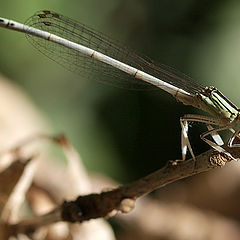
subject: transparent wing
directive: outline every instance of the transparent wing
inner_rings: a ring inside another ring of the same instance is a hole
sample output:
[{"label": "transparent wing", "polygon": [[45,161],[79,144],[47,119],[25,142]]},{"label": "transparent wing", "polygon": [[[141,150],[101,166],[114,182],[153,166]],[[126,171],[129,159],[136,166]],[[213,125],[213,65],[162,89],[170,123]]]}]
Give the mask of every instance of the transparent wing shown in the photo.
[{"label": "transparent wing", "polygon": [[[160,65],[156,66],[151,62],[139,56],[132,51],[100,33],[76,21],[57,13],[50,11],[41,11],[30,17],[26,22],[27,25],[46,31],[87,47],[100,52],[108,56],[141,70],[154,76],[175,86],[183,89],[193,94],[202,90],[204,87],[194,82],[186,75],[174,69],[164,65]],[[31,35],[27,35],[27,39],[41,52],[61,65],[71,71],[82,75],[86,73],[93,76],[99,81],[120,87],[131,89],[140,89],[157,88],[147,83],[137,79],[111,66],[84,55],[75,50],[67,48],[52,42]]]}]

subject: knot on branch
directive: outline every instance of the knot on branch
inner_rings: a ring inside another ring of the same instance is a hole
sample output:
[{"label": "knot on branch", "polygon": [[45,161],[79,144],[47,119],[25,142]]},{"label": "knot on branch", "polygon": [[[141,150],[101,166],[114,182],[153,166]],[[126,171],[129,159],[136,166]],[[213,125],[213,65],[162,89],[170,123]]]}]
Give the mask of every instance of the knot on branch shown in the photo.
[{"label": "knot on branch", "polygon": [[214,153],[210,156],[210,162],[212,166],[217,167],[221,167],[225,166],[226,163],[232,160],[233,159],[229,156],[223,153],[220,153],[220,152],[216,154],[216,152],[212,152]]},{"label": "knot on branch", "polygon": [[104,192],[100,194],[91,194],[83,196],[78,197],[75,201],[65,201],[62,205],[62,218],[64,221],[75,222],[81,222],[86,220],[98,218],[107,216],[111,211],[115,209],[118,210],[122,200],[123,200],[122,196],[116,191],[111,191],[109,192]]}]

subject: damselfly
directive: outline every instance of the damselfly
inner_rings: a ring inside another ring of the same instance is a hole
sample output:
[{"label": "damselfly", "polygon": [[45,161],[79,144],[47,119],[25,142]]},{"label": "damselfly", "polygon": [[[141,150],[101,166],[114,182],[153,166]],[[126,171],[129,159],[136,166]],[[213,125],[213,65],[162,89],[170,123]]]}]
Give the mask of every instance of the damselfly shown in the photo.
[{"label": "damselfly", "polygon": [[[146,83],[157,87],[169,93],[179,101],[186,105],[191,105],[208,113],[215,118],[205,116],[192,114],[184,115],[180,120],[182,131],[182,146],[182,158],[185,160],[188,148],[193,158],[194,154],[188,138],[188,130],[189,122],[199,122],[207,125],[208,130],[199,136],[212,147],[231,156],[220,146],[224,144],[218,132],[225,130],[230,130],[232,134],[228,141],[228,147],[239,147],[240,144],[234,143],[234,139],[239,136],[240,128],[234,129],[240,122],[240,110],[218,90],[214,87],[204,87],[191,80],[188,76],[169,67],[162,65],[157,66],[126,48],[113,41],[109,38],[78,22],[62,15],[51,11],[40,11],[28,19],[25,25],[5,18],[0,18],[0,26],[6,28],[26,33],[27,37],[34,46],[46,55],[65,67],[72,71],[80,73],[84,69],[88,68],[94,71],[100,72],[109,77],[120,80],[120,84],[124,85],[128,81],[135,84],[139,84]],[[121,71],[128,74],[129,78],[120,74]],[[214,140],[209,140],[210,136]]]}]

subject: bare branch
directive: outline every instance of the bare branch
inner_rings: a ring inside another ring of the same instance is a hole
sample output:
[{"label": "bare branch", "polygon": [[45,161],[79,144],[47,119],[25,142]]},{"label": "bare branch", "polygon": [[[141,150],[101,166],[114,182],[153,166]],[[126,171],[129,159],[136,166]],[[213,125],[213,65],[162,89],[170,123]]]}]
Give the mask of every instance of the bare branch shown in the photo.
[{"label": "bare branch", "polygon": [[[130,211],[133,207],[132,201],[124,201],[127,199],[134,200],[150,192],[180,179],[184,178],[219,167],[223,167],[231,159],[223,154],[210,150],[196,157],[196,161],[192,159],[182,162],[170,162],[163,168],[134,182],[109,191],[98,194],[91,194],[83,196],[79,196],[75,201],[66,201],[52,212],[42,216],[20,222],[16,225],[12,225],[13,231],[11,232],[20,233],[24,233],[33,231],[39,227],[42,226],[59,221],[77,222],[81,222],[92,219],[109,216],[112,211],[127,209]],[[122,206],[127,204],[129,206]]]}]

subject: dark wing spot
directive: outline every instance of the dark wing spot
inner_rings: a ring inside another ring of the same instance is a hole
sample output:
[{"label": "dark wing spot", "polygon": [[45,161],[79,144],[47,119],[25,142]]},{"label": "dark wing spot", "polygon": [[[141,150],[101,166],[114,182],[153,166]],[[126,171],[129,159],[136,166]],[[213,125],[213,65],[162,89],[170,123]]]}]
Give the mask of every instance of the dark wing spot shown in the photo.
[{"label": "dark wing spot", "polygon": [[41,18],[46,18],[46,15],[44,14],[39,14],[37,15]]},{"label": "dark wing spot", "polygon": [[47,26],[51,26],[51,23],[49,22],[42,22]]},{"label": "dark wing spot", "polygon": [[61,17],[58,15],[60,14],[55,13],[51,15],[54,17],[57,18]]}]

